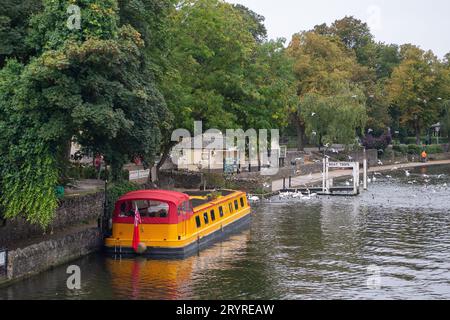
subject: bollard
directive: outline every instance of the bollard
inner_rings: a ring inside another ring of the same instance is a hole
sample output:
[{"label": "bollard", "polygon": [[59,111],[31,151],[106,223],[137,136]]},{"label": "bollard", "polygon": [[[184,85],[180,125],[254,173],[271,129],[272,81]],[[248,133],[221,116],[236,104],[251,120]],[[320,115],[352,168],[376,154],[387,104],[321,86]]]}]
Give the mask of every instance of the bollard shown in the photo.
[{"label": "bollard", "polygon": [[286,178],[283,178],[283,190],[286,190]]}]

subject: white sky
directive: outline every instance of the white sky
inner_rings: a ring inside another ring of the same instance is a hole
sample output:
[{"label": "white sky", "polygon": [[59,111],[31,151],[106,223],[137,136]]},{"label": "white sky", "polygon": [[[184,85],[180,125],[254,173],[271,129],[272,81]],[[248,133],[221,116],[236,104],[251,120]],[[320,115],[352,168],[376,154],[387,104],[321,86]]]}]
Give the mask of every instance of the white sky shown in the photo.
[{"label": "white sky", "polygon": [[294,33],[305,30],[310,30],[316,25],[324,22],[328,24],[347,15],[352,15],[368,23],[377,41],[400,44],[409,43],[415,44],[426,50],[432,49],[436,55],[441,58],[450,51],[450,0],[315,0],[227,0],[227,2],[243,4],[266,18],[266,25],[270,38],[284,37],[289,41]]}]

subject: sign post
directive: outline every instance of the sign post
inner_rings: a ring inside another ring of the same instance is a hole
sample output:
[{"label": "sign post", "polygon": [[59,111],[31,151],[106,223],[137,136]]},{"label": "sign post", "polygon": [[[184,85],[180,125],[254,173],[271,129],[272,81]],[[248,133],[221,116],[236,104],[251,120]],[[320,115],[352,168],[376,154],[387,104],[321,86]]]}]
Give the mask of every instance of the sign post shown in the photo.
[{"label": "sign post", "polygon": [[[360,182],[360,171],[359,162],[331,162],[326,158],[324,158],[323,163],[324,167],[323,172],[324,170],[323,183],[323,193],[329,194],[332,188],[329,182],[329,168],[346,169],[352,169],[353,183],[353,192],[355,195],[359,194]],[[365,173],[365,181],[367,181],[366,176],[367,178],[367,162],[365,162],[364,175]]]}]

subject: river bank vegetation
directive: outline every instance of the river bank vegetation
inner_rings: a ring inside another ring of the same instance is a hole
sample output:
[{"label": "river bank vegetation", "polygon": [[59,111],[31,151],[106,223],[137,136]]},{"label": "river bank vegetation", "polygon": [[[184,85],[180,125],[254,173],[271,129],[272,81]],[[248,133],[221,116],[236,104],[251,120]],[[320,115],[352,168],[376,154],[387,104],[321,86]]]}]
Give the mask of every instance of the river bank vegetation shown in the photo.
[{"label": "river bank vegetation", "polygon": [[[296,135],[296,148],[301,150],[307,145],[324,145],[328,143],[354,144],[358,140],[368,145],[376,140],[399,142],[420,145],[434,123],[441,123],[443,136],[448,136],[450,129],[450,53],[441,60],[432,52],[411,44],[384,44],[376,41],[366,23],[352,17],[345,17],[329,25],[319,24],[311,30],[301,30],[290,39],[268,39],[263,17],[249,8],[216,0],[24,0],[4,0],[0,6],[0,209],[6,219],[22,215],[31,222],[46,226],[52,220],[57,203],[55,187],[67,182],[70,175],[69,151],[72,141],[81,144],[86,152],[103,155],[111,170],[111,179],[121,181],[123,165],[138,157],[146,167],[161,166],[174,145],[170,138],[173,130],[179,128],[192,129],[194,120],[203,121],[204,128],[280,129],[283,135]],[[67,22],[71,15],[68,11],[70,4],[80,7],[80,28],[69,28]]]}]

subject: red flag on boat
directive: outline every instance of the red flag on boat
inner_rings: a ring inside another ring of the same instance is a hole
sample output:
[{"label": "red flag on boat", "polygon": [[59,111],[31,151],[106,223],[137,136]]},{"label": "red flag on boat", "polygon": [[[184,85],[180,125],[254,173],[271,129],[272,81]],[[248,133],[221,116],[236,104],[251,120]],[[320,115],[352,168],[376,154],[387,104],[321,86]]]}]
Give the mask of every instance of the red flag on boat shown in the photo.
[{"label": "red flag on boat", "polygon": [[132,246],[135,252],[137,252],[140,241],[140,236],[139,225],[142,223],[141,218],[137,205],[136,205],[134,221],[134,226],[133,239]]}]

